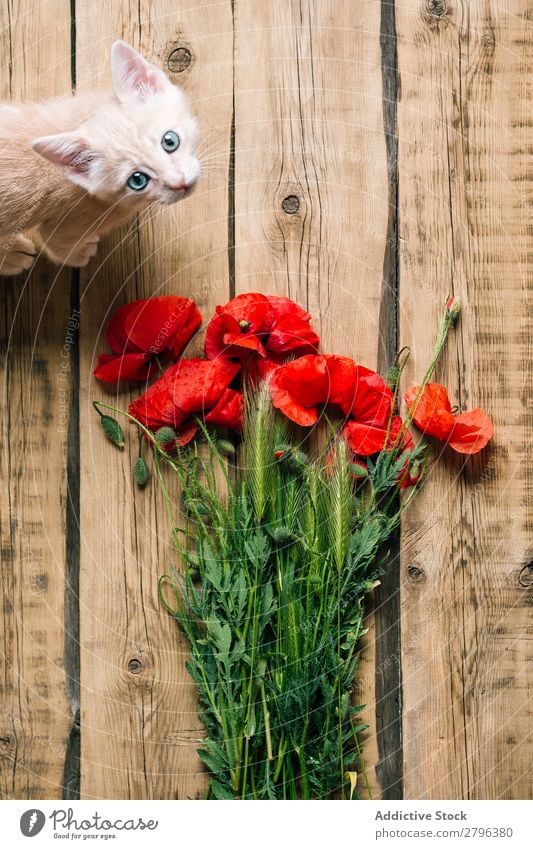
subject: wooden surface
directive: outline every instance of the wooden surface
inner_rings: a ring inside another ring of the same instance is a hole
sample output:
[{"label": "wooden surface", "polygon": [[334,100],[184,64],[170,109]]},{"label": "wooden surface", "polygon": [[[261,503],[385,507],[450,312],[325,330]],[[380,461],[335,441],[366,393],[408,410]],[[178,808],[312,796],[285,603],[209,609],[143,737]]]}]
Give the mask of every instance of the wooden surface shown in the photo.
[{"label": "wooden surface", "polygon": [[527,533],[528,411],[527,226],[531,224],[531,46],[533,39],[526,2],[372,2],[353,5],[345,0],[192,3],[165,1],[108,4],[77,0],[72,28],[69,4],[60,1],[0,3],[2,95],[38,96],[108,84],[108,49],[116,36],[130,42],[186,89],[200,118],[205,175],[195,194],[178,208],[143,217],[105,239],[97,259],[82,273],[58,273],[42,260],[28,278],[2,283],[2,584],[5,645],[0,734],[0,795],[5,798],[183,798],[201,795],[205,782],[195,751],[200,732],[191,685],[183,666],[187,649],[157,600],[156,581],[172,554],[168,524],[157,488],[135,489],[131,471],[137,439],[120,456],[103,438],[90,402],[95,397],[125,407],[129,396],[104,391],[91,376],[108,317],[117,306],[135,298],[168,291],[194,297],[205,316],[235,293],[252,290],[289,294],[311,310],[326,350],[350,354],[371,367],[387,368],[399,343],[413,348],[408,380],[419,378],[431,345],[438,311],[449,291],[461,296],[466,309],[440,373],[459,406],[485,406],[496,423],[493,448],[467,464],[445,455],[404,520],[400,552],[393,550],[367,634],[357,700],[367,702],[365,754],[372,796],[418,798],[523,798],[531,795],[531,700],[527,626],[532,579]]},{"label": "wooden surface", "polygon": [[454,402],[467,409],[479,405],[491,411],[497,435],[488,450],[464,464],[459,457],[443,456],[403,523],[402,650],[404,708],[404,793],[407,798],[532,798],[533,784],[531,741],[531,512],[530,445],[532,422],[529,400],[532,334],[529,294],[532,184],[531,161],[531,49],[533,34],[527,3],[431,3],[421,12],[419,3],[398,5],[399,67],[403,91],[398,113],[399,142],[401,341],[414,349],[408,377],[420,375],[431,347],[435,312],[449,292],[459,296],[466,310],[437,375],[449,387]]},{"label": "wooden surface", "polygon": [[[0,707],[0,793],[3,798],[50,799],[63,795],[66,750],[76,707],[72,700],[68,675],[62,665],[65,654],[65,571],[66,453],[68,434],[71,365],[69,307],[69,273],[58,272],[40,259],[29,281],[16,277],[2,283],[1,340],[0,362],[2,394],[1,437],[1,506],[0,510],[2,623],[3,640]],[[42,5],[14,18],[4,2],[0,8],[0,29],[2,65],[1,96],[27,98],[57,95],[70,90],[70,35],[68,0],[53,0],[46,10]]]}]

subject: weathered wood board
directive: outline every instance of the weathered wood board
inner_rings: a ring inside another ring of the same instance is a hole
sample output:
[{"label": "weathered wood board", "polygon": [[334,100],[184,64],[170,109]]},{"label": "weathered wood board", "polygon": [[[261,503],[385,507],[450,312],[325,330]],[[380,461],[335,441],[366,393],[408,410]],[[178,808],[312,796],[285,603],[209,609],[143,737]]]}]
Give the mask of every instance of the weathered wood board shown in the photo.
[{"label": "weathered wood board", "polygon": [[531,443],[531,314],[530,310],[532,201],[531,8],[528,3],[405,3],[398,5],[398,55],[402,94],[399,110],[400,341],[413,349],[408,379],[420,377],[431,349],[438,311],[449,293],[460,297],[465,311],[436,375],[449,387],[453,402],[464,408],[483,406],[495,421],[495,438],[486,451],[469,461],[445,452],[403,522],[402,595],[402,656],[404,711],[404,793],[406,798],[530,798],[533,790],[531,763]]},{"label": "weathered wood board", "polygon": [[[113,37],[122,37],[167,71],[190,94],[201,124],[207,128],[204,144],[217,149],[217,173],[206,179],[191,199],[174,210],[162,209],[138,223],[107,239],[101,263],[82,275],[80,299],[83,329],[80,360],[80,407],[84,433],[81,456],[81,539],[82,797],[96,798],[183,798],[197,795],[205,784],[196,750],[202,732],[196,714],[193,687],[185,670],[186,644],[178,635],[176,625],[159,603],[156,582],[173,556],[163,498],[154,484],[139,492],[134,483],[132,469],[138,438],[132,433],[122,457],[109,444],[105,445],[90,402],[96,397],[104,400],[103,389],[91,378],[97,350],[105,350],[104,326],[109,314],[117,305],[139,297],[172,292],[194,297],[203,313],[208,315],[217,303],[228,300],[227,182],[232,110],[232,22],[230,1],[208,9],[163,0],[133,8],[131,18],[127,6],[106,7],[107,14],[95,18],[91,1],[77,3],[77,78],[80,89],[94,84],[94,67],[102,68],[101,85],[108,83],[108,53]],[[174,51],[188,49],[193,60],[181,73],[172,74]],[[106,401],[124,409],[131,397],[111,392]]]},{"label": "weathered wood board", "polygon": [[[400,344],[413,349],[405,383],[419,378],[429,355],[439,310],[450,292],[461,297],[466,309],[437,374],[461,407],[484,406],[495,420],[496,437],[490,450],[466,463],[447,454],[433,467],[423,493],[405,516],[401,540],[401,595],[398,583],[398,547],[369,623],[356,699],[367,704],[365,754],[370,792],[374,798],[531,798],[531,620],[532,552],[528,537],[531,501],[528,462],[531,316],[527,316],[531,221],[531,20],[527,0],[475,0],[350,3],[346,0],[235,0],[206,4],[166,0],[109,3],[46,1],[40,5],[0,3],[2,97],[36,97],[109,84],[109,44],[123,37],[186,88],[200,120],[205,174],[195,194],[174,210],[155,210],[103,240],[98,258],[80,273],[58,272],[42,259],[26,280],[2,281],[2,493],[0,507],[3,630],[2,715],[0,719],[0,796],[4,798],[183,798],[200,796],[206,780],[195,752],[200,732],[192,686],[184,669],[186,645],[157,599],[157,579],[172,556],[168,519],[157,486],[136,490],[131,470],[138,441],[131,430],[122,455],[104,440],[91,401],[96,398],[125,409],[132,395],[105,390],[91,377],[97,356],[105,347],[105,324],[118,304],[166,291],[196,298],[205,318],[235,293],[255,290],[288,294],[310,310],[326,351],[350,354],[368,366],[386,369]],[[189,350],[201,351],[201,333]]]},{"label": "weathered wood board", "polygon": [[[38,799],[63,796],[67,743],[76,708],[65,662],[65,614],[67,482],[66,465],[70,411],[71,356],[78,317],[70,315],[70,275],[39,259],[29,277],[12,278],[0,283],[2,295],[0,376],[2,389],[1,415],[1,492],[0,503],[2,630],[0,693],[0,795],[4,798]],[[0,7],[0,96],[15,99],[51,96],[71,91],[69,2],[54,0],[45,6],[17,8],[3,2]],[[24,215],[12,225],[15,231],[24,227]]]}]

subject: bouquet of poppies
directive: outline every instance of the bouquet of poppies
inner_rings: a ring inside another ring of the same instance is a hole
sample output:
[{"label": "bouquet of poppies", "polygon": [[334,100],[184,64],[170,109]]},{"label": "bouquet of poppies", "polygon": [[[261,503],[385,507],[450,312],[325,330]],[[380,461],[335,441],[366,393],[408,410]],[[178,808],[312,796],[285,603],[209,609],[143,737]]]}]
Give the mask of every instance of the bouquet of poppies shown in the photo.
[{"label": "bouquet of poppies", "polygon": [[[404,350],[385,378],[348,357],[318,353],[319,339],[305,310],[287,298],[252,293],[236,297],[217,312],[206,328],[204,358],[182,358],[183,350],[202,320],[191,299],[164,296],[138,301],[117,310],[106,332],[112,353],[101,356],[94,375],[105,381],[154,380],[126,411],[95,401],[106,436],[120,448],[125,444],[121,425],[108,411],[123,413],[144,435],[133,470],[139,486],[145,486],[152,472],[162,489],[179,562],[159,579],[160,598],[188,639],[191,652],[186,666],[196,685],[204,734],[198,752],[210,775],[210,799],[296,799],[357,798],[357,774],[363,771],[358,740],[361,707],[352,699],[364,622],[365,599],[379,580],[389,541],[431,463],[430,443],[412,437],[411,426],[466,455],[482,450],[492,435],[491,421],[481,409],[454,413],[445,387],[430,381],[448,333],[460,313],[458,302],[450,298],[441,317],[434,352],[422,381],[400,397],[399,388],[408,353]],[[178,488],[182,502],[178,516],[174,508]]]}]

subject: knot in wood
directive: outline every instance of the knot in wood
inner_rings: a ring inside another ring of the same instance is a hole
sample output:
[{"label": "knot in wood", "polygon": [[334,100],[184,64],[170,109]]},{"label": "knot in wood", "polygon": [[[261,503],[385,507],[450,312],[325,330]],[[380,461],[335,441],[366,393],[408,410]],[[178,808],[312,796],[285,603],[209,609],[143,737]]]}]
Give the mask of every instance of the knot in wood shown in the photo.
[{"label": "knot in wood", "polygon": [[447,4],[446,0],[427,0],[426,7],[429,14],[434,17],[441,18],[445,16],[448,10]]},{"label": "knot in wood", "polygon": [[137,675],[141,673],[143,669],[143,665],[141,660],[137,658],[134,658],[129,661],[128,666],[128,671],[130,674]]},{"label": "knot in wood", "polygon": [[425,576],[423,570],[414,564],[410,564],[407,568],[407,574],[410,580],[414,582],[419,582],[423,580]]},{"label": "knot in wood", "polygon": [[525,589],[529,589],[533,588],[533,560],[532,562],[525,564],[520,571],[518,581],[521,587]]},{"label": "knot in wood", "polygon": [[192,60],[192,54],[188,47],[180,46],[173,49],[167,60],[167,68],[173,73],[181,73],[190,67]]},{"label": "knot in wood", "polygon": [[284,212],[291,215],[297,213],[300,207],[300,202],[297,196],[292,194],[284,198],[281,205]]}]

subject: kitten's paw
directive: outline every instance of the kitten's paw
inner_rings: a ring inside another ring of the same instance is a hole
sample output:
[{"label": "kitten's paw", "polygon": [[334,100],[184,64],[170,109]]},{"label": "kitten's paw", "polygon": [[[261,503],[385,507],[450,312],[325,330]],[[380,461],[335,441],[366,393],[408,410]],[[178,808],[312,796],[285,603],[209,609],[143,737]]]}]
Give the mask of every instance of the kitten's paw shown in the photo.
[{"label": "kitten's paw", "polygon": [[30,269],[34,261],[36,253],[36,248],[31,240],[21,235],[18,235],[6,243],[0,244],[0,276],[16,276]]},{"label": "kitten's paw", "polygon": [[100,239],[98,235],[92,235],[85,241],[74,246],[59,246],[55,245],[48,248],[51,258],[56,262],[64,266],[77,268],[86,266],[92,258],[96,255]]}]

